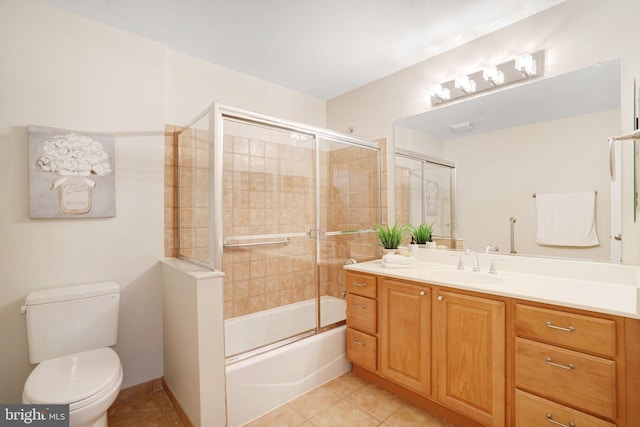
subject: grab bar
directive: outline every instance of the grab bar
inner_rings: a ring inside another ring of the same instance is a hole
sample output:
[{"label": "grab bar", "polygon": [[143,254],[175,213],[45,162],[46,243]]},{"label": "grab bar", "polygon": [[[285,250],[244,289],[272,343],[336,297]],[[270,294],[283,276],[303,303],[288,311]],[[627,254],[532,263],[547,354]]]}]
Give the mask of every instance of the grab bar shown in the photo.
[{"label": "grab bar", "polygon": [[[514,225],[516,221],[516,217],[510,217],[509,222],[510,220],[510,253],[514,254],[518,252],[515,251],[514,245],[515,247],[514,240]],[[535,198],[535,194],[534,192],[534,196]]]},{"label": "grab bar", "polygon": [[252,242],[244,243],[236,243],[232,244],[225,241],[223,242],[223,246],[227,248],[249,247],[250,246],[260,246],[271,245],[288,244],[292,241],[288,238],[284,238],[286,239],[275,241]]}]

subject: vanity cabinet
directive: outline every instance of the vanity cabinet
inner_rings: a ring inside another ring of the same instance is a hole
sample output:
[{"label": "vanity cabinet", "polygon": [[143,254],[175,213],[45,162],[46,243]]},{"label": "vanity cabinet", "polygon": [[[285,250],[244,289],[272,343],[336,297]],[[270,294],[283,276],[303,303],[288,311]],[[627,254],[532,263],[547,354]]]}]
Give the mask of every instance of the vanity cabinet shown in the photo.
[{"label": "vanity cabinet", "polygon": [[515,359],[516,417],[521,420],[523,411],[530,422],[523,422],[524,427],[550,420],[554,420],[567,425],[582,425],[578,420],[589,419],[590,425],[608,426],[618,418],[616,343],[616,321],[609,319],[520,304],[515,305]]},{"label": "vanity cabinet", "polygon": [[461,426],[531,427],[550,426],[600,427],[640,427],[640,320],[511,298],[483,294],[414,280],[347,271],[347,356],[353,363],[355,373]]},{"label": "vanity cabinet", "polygon": [[424,395],[431,395],[431,289],[427,286],[391,279],[381,278],[379,290],[380,320],[379,324],[380,360],[380,373],[384,376],[409,389]]},{"label": "vanity cabinet", "polygon": [[448,407],[484,425],[497,427],[505,425],[505,359],[505,302],[442,290],[437,290],[434,295],[434,347],[436,351],[436,376],[437,400]]},{"label": "vanity cabinet", "polygon": [[[357,369],[364,368],[375,375],[371,379],[380,378],[411,392],[418,396],[432,411],[438,405],[463,416],[463,420],[474,420],[474,425],[505,426],[505,302],[446,291],[431,285],[378,276],[357,275],[349,272],[347,276],[347,356]],[[377,320],[367,309],[377,305]]]},{"label": "vanity cabinet", "polygon": [[377,277],[349,272],[347,272],[347,294],[346,298],[347,306],[347,339],[346,348],[347,358],[355,364],[372,371],[377,371],[377,341]]}]

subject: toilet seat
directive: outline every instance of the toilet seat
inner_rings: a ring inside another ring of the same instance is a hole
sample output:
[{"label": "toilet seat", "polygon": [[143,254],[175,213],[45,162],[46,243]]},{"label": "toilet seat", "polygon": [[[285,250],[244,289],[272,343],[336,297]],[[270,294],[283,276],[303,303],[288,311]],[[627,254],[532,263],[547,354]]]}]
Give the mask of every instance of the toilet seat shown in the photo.
[{"label": "toilet seat", "polygon": [[71,411],[87,406],[113,391],[114,386],[119,388],[122,380],[122,369],[119,357],[111,347],[107,347],[46,360],[39,364],[28,377],[24,387],[23,396],[23,403],[40,404],[69,404]]}]

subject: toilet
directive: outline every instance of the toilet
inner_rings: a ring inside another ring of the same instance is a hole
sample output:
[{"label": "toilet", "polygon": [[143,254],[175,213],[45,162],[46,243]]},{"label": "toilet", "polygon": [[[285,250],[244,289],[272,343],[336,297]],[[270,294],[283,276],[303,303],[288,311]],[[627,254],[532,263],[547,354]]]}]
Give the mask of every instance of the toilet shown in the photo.
[{"label": "toilet", "polygon": [[22,398],[24,404],[69,404],[69,417],[70,427],[107,427],[107,410],[115,400],[120,390],[123,375],[119,355],[110,347],[116,343],[117,337],[120,292],[118,284],[112,281],[90,284],[35,291],[27,295],[22,311],[26,314],[28,342],[30,362],[37,365],[25,382]]}]

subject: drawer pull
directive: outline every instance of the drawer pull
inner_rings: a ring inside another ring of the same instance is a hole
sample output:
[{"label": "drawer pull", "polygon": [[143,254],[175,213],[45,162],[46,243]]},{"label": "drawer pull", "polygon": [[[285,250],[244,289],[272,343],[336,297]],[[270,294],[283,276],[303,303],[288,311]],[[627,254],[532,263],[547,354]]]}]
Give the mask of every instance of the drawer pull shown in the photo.
[{"label": "drawer pull", "polygon": [[575,365],[573,363],[567,364],[569,365],[564,365],[553,362],[552,358],[548,357],[546,359],[546,363],[552,366],[553,366],[568,370],[572,370],[575,369]]},{"label": "drawer pull", "polygon": [[353,306],[354,308],[366,310],[366,305],[361,305],[354,303]]},{"label": "drawer pull", "polygon": [[361,283],[357,281],[354,281],[353,284],[354,286],[359,287],[366,287],[367,285],[366,281],[365,283]]},{"label": "drawer pull", "polygon": [[358,338],[354,338],[353,340],[353,344],[354,343],[361,346],[366,346],[366,341],[359,341]]},{"label": "drawer pull", "polygon": [[419,294],[421,296],[422,296],[426,295],[426,291],[425,290],[421,290]]},{"label": "drawer pull", "polygon": [[570,422],[567,424],[562,423],[554,420],[552,415],[551,413],[547,413],[546,416],[547,420],[551,423],[559,426],[566,427],[576,427],[576,425],[574,422]]},{"label": "drawer pull", "polygon": [[572,326],[570,326],[567,328],[561,327],[553,325],[552,322],[548,321],[546,323],[546,327],[559,330],[567,332],[574,332],[575,330],[576,329]]}]

